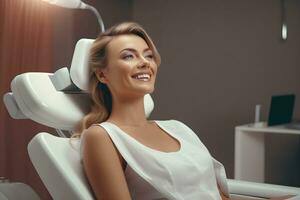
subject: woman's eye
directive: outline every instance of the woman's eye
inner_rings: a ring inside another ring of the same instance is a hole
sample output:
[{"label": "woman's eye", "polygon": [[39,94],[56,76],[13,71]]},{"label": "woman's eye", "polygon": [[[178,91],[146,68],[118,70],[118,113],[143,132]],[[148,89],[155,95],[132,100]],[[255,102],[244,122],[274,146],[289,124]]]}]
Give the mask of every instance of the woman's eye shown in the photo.
[{"label": "woman's eye", "polygon": [[153,58],[153,55],[151,54],[147,55],[145,57],[150,60],[154,59]]},{"label": "woman's eye", "polygon": [[133,58],[133,55],[129,54],[124,56],[123,57],[124,60],[129,60]]}]

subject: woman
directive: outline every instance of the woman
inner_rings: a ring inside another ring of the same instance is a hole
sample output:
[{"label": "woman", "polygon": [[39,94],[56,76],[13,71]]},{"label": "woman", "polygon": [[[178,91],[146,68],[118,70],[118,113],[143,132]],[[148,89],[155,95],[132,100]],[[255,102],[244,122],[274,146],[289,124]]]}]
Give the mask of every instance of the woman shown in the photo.
[{"label": "woman", "polygon": [[97,199],[119,200],[140,199],[144,200],[151,199],[206,199],[228,199],[228,192],[225,172],[223,166],[211,157],[209,153],[193,131],[181,122],[175,120],[157,121],[148,121],[145,116],[144,103],[144,96],[153,92],[158,68],[160,64],[160,57],[151,39],[139,24],[126,22],[115,26],[100,35],[93,44],[90,57],[90,93],[93,101],[91,111],[82,121],[80,129],[82,133],[83,166],[90,184]]}]

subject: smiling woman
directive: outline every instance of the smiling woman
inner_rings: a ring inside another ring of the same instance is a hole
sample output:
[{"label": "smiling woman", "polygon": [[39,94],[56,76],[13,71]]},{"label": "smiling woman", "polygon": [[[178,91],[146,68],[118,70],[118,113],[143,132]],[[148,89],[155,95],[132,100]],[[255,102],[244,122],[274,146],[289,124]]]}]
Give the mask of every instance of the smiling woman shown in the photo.
[{"label": "smiling woman", "polygon": [[92,46],[90,56],[90,74],[89,91],[93,102],[90,113],[83,118],[78,129],[81,135],[82,158],[85,172],[95,195],[99,199],[126,200],[133,199],[142,200],[165,199],[202,199],[211,200],[228,198],[228,191],[224,166],[213,158],[194,132],[183,123],[176,120],[147,120],[144,107],[144,96],[153,92],[155,88],[155,82],[161,59],[152,41],[143,28],[138,24],[131,22],[126,22],[115,26],[103,33],[97,38]]}]

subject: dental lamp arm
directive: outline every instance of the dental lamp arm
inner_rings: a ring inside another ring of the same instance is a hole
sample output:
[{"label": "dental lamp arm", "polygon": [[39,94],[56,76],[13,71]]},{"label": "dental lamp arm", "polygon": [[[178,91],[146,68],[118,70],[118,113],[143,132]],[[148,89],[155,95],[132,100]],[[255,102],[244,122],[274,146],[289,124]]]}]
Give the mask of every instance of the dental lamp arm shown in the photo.
[{"label": "dental lamp arm", "polygon": [[105,30],[104,24],[102,18],[100,14],[97,10],[97,9],[92,6],[91,6],[87,4],[84,5],[86,5],[86,9],[90,10],[96,15],[98,23],[99,23],[101,30],[101,32],[104,32]]},{"label": "dental lamp arm", "polygon": [[96,15],[97,19],[98,22],[100,26],[101,32],[104,32],[105,30],[104,23],[101,16],[97,10],[97,9],[90,5],[85,3],[80,0],[42,0],[48,3],[56,5],[61,7],[73,9],[87,9],[91,11]]}]

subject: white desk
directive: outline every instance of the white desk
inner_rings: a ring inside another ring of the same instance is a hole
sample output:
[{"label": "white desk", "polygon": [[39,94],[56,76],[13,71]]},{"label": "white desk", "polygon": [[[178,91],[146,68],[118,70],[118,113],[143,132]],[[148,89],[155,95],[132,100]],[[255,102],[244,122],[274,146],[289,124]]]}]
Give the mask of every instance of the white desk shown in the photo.
[{"label": "white desk", "polygon": [[264,182],[265,178],[265,174],[264,172],[265,166],[265,146],[264,135],[269,133],[278,134],[291,134],[300,135],[300,130],[290,129],[285,128],[281,126],[271,127],[267,127],[265,124],[267,123],[261,123],[254,126],[254,124],[249,124],[235,127],[235,142],[234,175],[235,180],[236,179],[257,182]]}]

